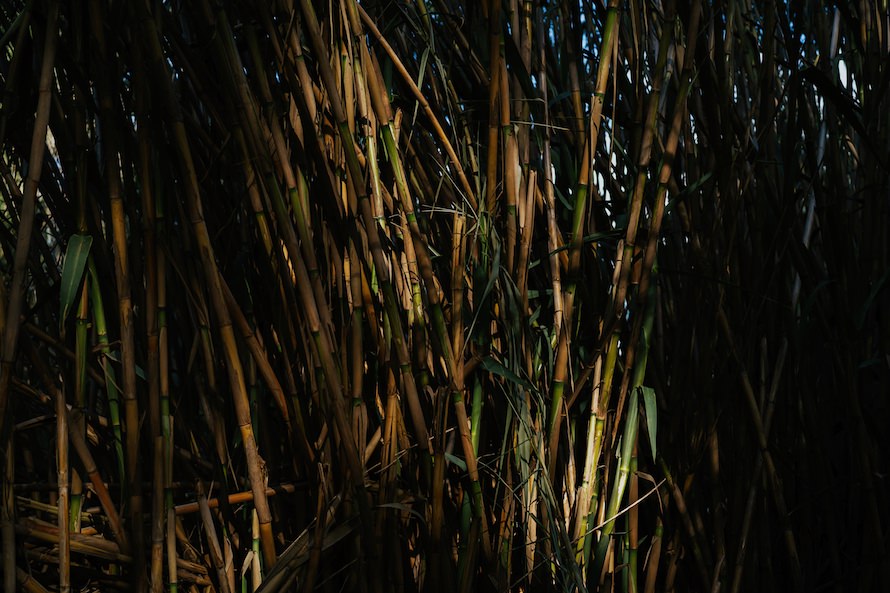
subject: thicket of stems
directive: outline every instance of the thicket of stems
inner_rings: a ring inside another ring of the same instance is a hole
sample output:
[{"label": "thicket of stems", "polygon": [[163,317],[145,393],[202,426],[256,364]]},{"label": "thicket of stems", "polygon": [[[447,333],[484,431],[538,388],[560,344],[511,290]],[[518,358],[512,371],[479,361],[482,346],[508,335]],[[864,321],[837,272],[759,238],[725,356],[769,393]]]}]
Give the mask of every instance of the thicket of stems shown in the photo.
[{"label": "thicket of stems", "polygon": [[747,1],[330,0],[218,1],[11,0],[0,5],[0,479],[3,591],[335,591],[850,591],[890,590],[887,465],[890,377],[890,14],[885,3],[806,4]]}]

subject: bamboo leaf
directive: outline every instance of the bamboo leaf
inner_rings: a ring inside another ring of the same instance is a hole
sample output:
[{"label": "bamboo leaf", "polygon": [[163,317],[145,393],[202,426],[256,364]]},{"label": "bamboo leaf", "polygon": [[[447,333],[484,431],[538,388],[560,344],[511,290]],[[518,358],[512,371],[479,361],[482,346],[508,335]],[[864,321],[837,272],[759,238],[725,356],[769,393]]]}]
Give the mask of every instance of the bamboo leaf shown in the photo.
[{"label": "bamboo leaf", "polygon": [[92,237],[88,235],[74,234],[69,240],[64,260],[61,278],[60,295],[60,309],[59,322],[61,336],[65,334],[64,327],[67,316],[78,294],[78,290],[82,281],[92,242]]},{"label": "bamboo leaf", "polygon": [[453,464],[465,472],[467,471],[467,467],[465,462],[461,459],[451,454],[446,452],[445,454],[445,458],[448,462]]},{"label": "bamboo leaf", "polygon": [[643,397],[645,409],[646,421],[650,446],[653,460],[657,458],[657,442],[656,438],[657,434],[657,412],[656,395],[654,389],[650,387],[642,386],[640,388]]},{"label": "bamboo leaf", "polygon": [[403,503],[384,503],[378,506],[381,508],[387,508],[397,510],[403,512],[407,512],[411,515],[417,518],[422,525],[426,522],[425,517],[415,510],[410,507],[410,506]]},{"label": "bamboo leaf", "polygon": [[526,389],[533,389],[533,386],[527,381],[491,357],[487,357],[482,360],[481,366],[488,371],[504,378]]}]

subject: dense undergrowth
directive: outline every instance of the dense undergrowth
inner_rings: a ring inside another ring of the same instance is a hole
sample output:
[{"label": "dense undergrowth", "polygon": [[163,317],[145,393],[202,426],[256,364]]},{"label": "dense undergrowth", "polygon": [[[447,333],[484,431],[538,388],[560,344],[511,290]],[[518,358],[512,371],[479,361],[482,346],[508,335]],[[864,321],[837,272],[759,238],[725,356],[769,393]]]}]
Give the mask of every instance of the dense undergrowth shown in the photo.
[{"label": "dense undergrowth", "polygon": [[887,466],[890,377],[890,184],[890,24],[886,3],[573,1],[178,1],[34,0],[1,6],[0,395],[4,591],[277,591],[890,591]]}]

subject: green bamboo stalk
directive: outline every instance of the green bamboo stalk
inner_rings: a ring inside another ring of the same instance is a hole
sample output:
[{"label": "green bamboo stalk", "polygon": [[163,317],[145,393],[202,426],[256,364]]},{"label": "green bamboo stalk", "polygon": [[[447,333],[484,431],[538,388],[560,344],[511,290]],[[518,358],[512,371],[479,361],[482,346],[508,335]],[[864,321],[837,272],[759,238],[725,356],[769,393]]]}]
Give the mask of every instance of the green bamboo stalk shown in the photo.
[{"label": "green bamboo stalk", "polygon": [[629,510],[627,520],[628,529],[627,542],[627,553],[626,586],[628,593],[638,593],[638,559],[639,531],[638,484],[637,470],[638,466],[638,441],[634,447],[630,467],[630,483],[628,497]]},{"label": "green bamboo stalk", "polygon": [[[85,278],[81,287],[76,324],[75,347],[75,367],[76,369],[74,406],[83,409],[86,405],[86,394],[88,359],[88,324],[89,300],[88,279]],[[68,527],[71,532],[79,532],[82,501],[82,483],[76,470],[72,470],[71,477],[72,481],[71,488],[70,514]],[[84,426],[68,428],[83,433]]]},{"label": "green bamboo stalk", "polygon": [[[605,95],[608,86],[610,67],[616,50],[619,9],[617,0],[610,0],[607,10],[596,81],[596,88],[591,104],[591,112],[588,136],[590,141],[585,142],[577,185],[569,252],[567,282],[560,301],[556,301],[555,292],[562,287],[554,280],[554,298],[558,305],[554,307],[561,315],[560,322],[553,324],[558,345],[551,390],[552,399],[548,420],[549,466],[552,479],[555,471],[560,427],[563,415],[563,397],[569,370],[570,333],[572,329],[574,300],[580,264],[580,249],[582,244],[583,228],[588,205],[589,183],[592,153],[597,146]],[[555,250],[561,244],[561,237],[551,240],[550,249]],[[559,235],[554,220],[551,224],[551,234]],[[580,114],[580,103],[576,111]]]},{"label": "green bamboo stalk", "polygon": [[251,567],[251,591],[256,591],[259,587],[263,580],[260,543],[260,537],[258,517],[255,508],[251,512],[251,532],[252,536],[251,545],[252,556]]},{"label": "green bamboo stalk", "polygon": [[126,484],[125,454],[123,444],[123,432],[121,424],[120,407],[120,389],[112,363],[110,343],[108,336],[104,305],[99,282],[99,274],[91,255],[88,263],[89,275],[90,298],[96,335],[99,344],[100,362],[104,372],[106,396],[108,403],[108,408],[114,436],[114,446],[117,463],[118,479],[121,484]]},{"label": "green bamboo stalk", "polygon": [[512,114],[510,108],[511,98],[505,56],[504,58],[505,46],[504,32],[500,31],[497,63],[499,71],[498,82],[500,87],[498,97],[500,102],[499,109],[499,129],[504,142],[503,167],[503,190],[505,199],[504,216],[506,223],[506,268],[512,277],[516,274],[515,263],[517,236],[517,213],[516,206],[520,189],[520,169],[518,140],[511,118]]},{"label": "green bamboo stalk", "polygon": [[651,333],[655,309],[655,300],[650,293],[642,320],[639,324],[639,352],[634,359],[628,352],[628,359],[633,361],[633,376],[625,421],[621,435],[621,452],[612,491],[606,505],[606,520],[601,531],[592,565],[591,577],[600,583],[612,540],[611,536],[615,526],[615,518],[618,513],[630,475],[634,449],[636,445],[639,423],[639,413],[638,392],[642,387],[647,365]]},{"label": "green bamboo stalk", "polygon": [[[469,474],[474,483],[479,482],[475,448],[471,446],[473,441],[472,428],[467,427],[467,416],[462,394],[463,385],[457,382],[458,374],[456,368],[457,364],[446,327],[441,299],[426,246],[415,215],[404,172],[398,152],[389,114],[391,109],[385,102],[385,95],[377,84],[371,84],[371,99],[377,98],[375,109],[377,116],[383,123],[382,130],[385,148],[395,173],[401,206],[405,212],[420,270],[424,282],[433,329],[444,358],[451,382],[452,400],[456,406],[458,427],[461,433]],[[481,514],[484,507],[481,499],[476,499],[476,512]],[[487,539],[488,527],[483,521],[482,534]],[[482,544],[488,558],[490,550],[487,544]],[[481,491],[474,485],[473,492],[481,495]],[[474,413],[481,414],[481,404],[478,410],[474,408]],[[372,71],[371,78],[375,79]]]},{"label": "green bamboo stalk", "polygon": [[[78,234],[85,235],[89,234],[87,223],[87,153],[88,143],[86,125],[87,116],[86,105],[82,90],[78,88],[74,92],[72,123],[74,134],[75,152],[73,158],[74,173],[76,178],[75,189],[77,209],[77,226]],[[75,340],[75,361],[76,375],[74,387],[74,405],[82,409],[86,407],[87,395],[87,369],[89,365],[88,352],[89,327],[88,326],[90,293],[88,287],[89,278],[85,276],[81,288],[77,314]],[[83,498],[83,483],[76,469],[72,472],[70,516],[69,525],[70,532],[79,532],[81,524],[81,510]],[[83,60],[85,35],[79,33],[76,38],[74,60],[81,68],[84,64]],[[79,32],[83,30],[83,22],[78,18],[74,26]],[[81,426],[72,428],[84,433],[85,427]]]}]

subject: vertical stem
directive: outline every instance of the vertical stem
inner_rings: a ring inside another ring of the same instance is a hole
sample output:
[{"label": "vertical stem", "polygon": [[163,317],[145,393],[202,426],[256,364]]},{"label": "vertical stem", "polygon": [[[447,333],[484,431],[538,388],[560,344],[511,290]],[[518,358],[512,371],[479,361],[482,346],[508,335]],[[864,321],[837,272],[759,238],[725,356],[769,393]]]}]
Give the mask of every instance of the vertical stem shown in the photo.
[{"label": "vertical stem", "polygon": [[67,408],[63,391],[59,388],[55,393],[56,421],[58,498],[57,505],[57,523],[59,536],[58,545],[59,575],[59,586],[61,593],[67,593],[71,590],[70,573],[70,540],[68,524],[69,520],[69,469]]},{"label": "vertical stem", "polygon": [[202,523],[207,541],[209,554],[217,573],[218,581],[221,593],[234,593],[231,588],[227,574],[221,546],[216,531],[215,525],[212,517],[202,481],[199,478],[196,482],[196,493],[198,501]]},{"label": "vertical stem", "polygon": [[98,0],[93,0],[90,4],[91,28],[99,56],[97,78],[99,109],[105,160],[105,172],[113,235],[114,257],[114,272],[117,290],[122,372],[123,376],[122,387],[125,418],[125,442],[127,482],[130,486],[129,495],[130,527],[133,533],[135,580],[137,591],[143,591],[145,582],[145,567],[143,549],[142,520],[141,468],[138,462],[140,421],[136,390],[135,333],[128,254],[127,223],[123,202],[117,131],[115,101],[109,78],[115,70],[110,62],[105,37],[104,14]]},{"label": "vertical stem", "polygon": [[220,275],[204,216],[198,180],[182,115],[166,69],[159,35],[147,6],[140,5],[141,28],[149,53],[149,62],[154,71],[154,80],[161,95],[177,152],[182,173],[189,218],[198,248],[223,348],[237,421],[241,434],[254,503],[258,513],[262,538],[264,559],[270,567],[275,564],[276,554],[271,522],[271,514],[265,488],[265,465],[259,454],[251,423],[250,410],[242,367],[238,352],[231,320],[225,302]]},{"label": "vertical stem", "polygon": [[165,514],[164,503],[164,437],[157,434],[153,440],[153,456],[152,509],[151,552],[150,575],[151,593],[162,593],[164,589],[163,575],[164,537]]},{"label": "vertical stem", "polygon": [[[560,313],[554,327],[557,344],[557,353],[554,369],[549,425],[549,466],[552,478],[555,470],[559,433],[562,417],[562,400],[569,372],[570,336],[577,276],[580,266],[580,251],[583,235],[583,225],[587,208],[591,160],[597,146],[605,95],[608,86],[610,67],[614,58],[618,39],[618,0],[609,0],[597,74],[596,87],[591,106],[589,141],[585,142],[577,187],[568,264],[568,280],[564,294],[557,300],[556,291],[561,289],[561,284],[558,280],[559,258],[551,254],[551,265],[554,275],[554,293],[555,309]],[[548,197],[548,218],[551,236],[549,247],[552,253],[563,241],[555,223],[555,205],[551,191]],[[580,115],[580,97],[576,112]]]},{"label": "vertical stem", "polygon": [[3,469],[0,484],[3,489],[0,516],[4,556],[4,593],[14,593],[16,586],[16,549],[14,541],[13,521],[14,515],[10,473],[14,463],[10,441],[12,418],[9,407],[9,394],[14,362],[16,358],[20,320],[25,293],[25,276],[34,223],[37,190],[39,185],[45,151],[52,90],[53,69],[57,39],[57,25],[59,14],[59,2],[51,0],[49,5],[40,73],[36,117],[31,140],[28,171],[24,186],[22,205],[13,264],[13,275],[9,293],[0,351],[0,463]]},{"label": "vertical stem", "polygon": [[631,507],[628,513],[628,555],[627,576],[627,593],[638,593],[638,553],[639,531],[639,521],[638,492],[639,481],[637,476],[638,452],[638,441],[634,445],[630,467],[630,484],[628,498],[628,503]]}]

